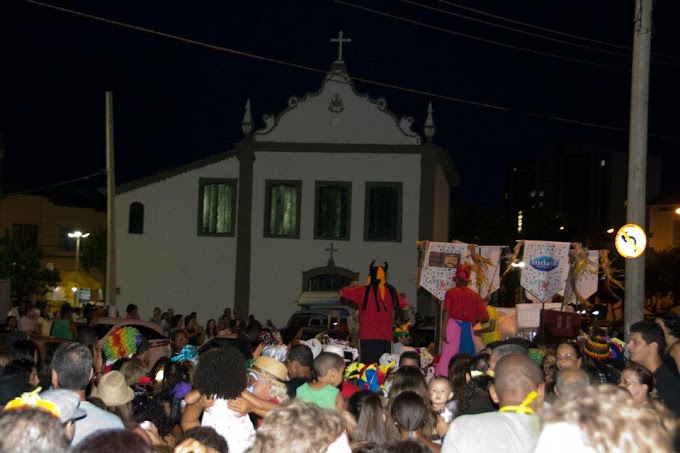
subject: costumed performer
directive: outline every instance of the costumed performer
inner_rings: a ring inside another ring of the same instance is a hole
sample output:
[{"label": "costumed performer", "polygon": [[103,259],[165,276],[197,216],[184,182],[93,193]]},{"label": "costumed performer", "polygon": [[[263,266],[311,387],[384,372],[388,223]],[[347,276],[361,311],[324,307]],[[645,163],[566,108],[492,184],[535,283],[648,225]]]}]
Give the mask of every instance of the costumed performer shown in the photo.
[{"label": "costumed performer", "polygon": [[416,350],[413,348],[409,347],[411,341],[410,330],[411,326],[412,326],[410,322],[406,322],[406,323],[400,326],[395,327],[393,330],[395,341],[392,346],[392,353],[398,357],[404,352],[408,350]]},{"label": "costumed performer", "polygon": [[454,276],[455,286],[446,291],[441,322],[442,342],[442,353],[436,371],[436,375],[448,376],[448,363],[453,356],[459,353],[465,353],[475,355],[472,326],[478,322],[488,320],[488,314],[483,300],[478,294],[468,287],[471,269],[471,265],[458,265]]},{"label": "costumed performer", "polygon": [[341,294],[343,298],[357,305],[359,312],[359,325],[360,361],[364,363],[377,363],[382,354],[391,352],[393,334],[392,329],[395,312],[401,311],[400,316],[404,318],[404,314],[409,308],[408,301],[397,292],[395,287],[386,282],[386,274],[389,264],[377,265],[374,260],[370,266],[369,274],[366,286],[347,286],[341,289]]}]

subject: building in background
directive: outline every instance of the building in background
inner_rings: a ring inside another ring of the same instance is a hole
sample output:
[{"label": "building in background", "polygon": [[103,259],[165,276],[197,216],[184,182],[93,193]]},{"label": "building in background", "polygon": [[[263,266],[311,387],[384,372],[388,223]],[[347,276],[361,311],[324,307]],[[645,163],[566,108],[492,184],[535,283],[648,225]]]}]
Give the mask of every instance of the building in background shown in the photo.
[{"label": "building in background", "polygon": [[[68,233],[78,230],[84,233],[106,229],[106,212],[94,209],[62,205],[51,201],[48,197],[40,195],[15,195],[13,196],[0,196],[0,234],[8,233],[13,236],[22,236],[26,238],[33,244],[42,248],[45,254],[42,264],[46,267],[51,267],[61,272],[71,272],[75,270],[76,240],[68,237]],[[83,245],[81,241],[81,255]]]},{"label": "building in background", "polygon": [[[611,228],[617,228],[626,223],[627,174],[627,153],[604,150],[588,145],[562,147],[554,150],[544,158],[518,161],[507,167],[505,172],[504,209],[506,217],[518,219],[518,224],[524,223],[523,228],[527,228],[526,222],[532,213],[544,213],[548,216],[559,217],[559,220],[550,219],[558,228],[564,227],[564,237],[570,240],[581,240],[585,242]],[[655,199],[660,194],[661,169],[661,158],[649,155],[647,166],[647,200]]]},{"label": "building in background", "polygon": [[658,251],[674,247],[680,246],[680,196],[663,195],[649,202],[647,207],[648,229],[648,248]]},{"label": "building in background", "polygon": [[119,306],[133,301],[149,314],[154,306],[173,307],[178,314],[196,311],[206,317],[217,316],[225,306],[236,306],[259,319],[271,319],[277,324],[283,323],[295,309],[294,301],[303,290],[335,290],[359,276],[364,280],[372,260],[389,262],[388,281],[405,294],[411,305],[428,314],[435,307],[429,297],[416,295],[417,239],[447,241],[450,187],[458,183],[458,176],[449,152],[432,144],[435,129],[431,108],[424,126],[424,144],[410,117],[399,118],[388,110],[384,99],[373,99],[356,91],[343,61],[335,61],[318,91],[289,99],[287,107],[278,115],[264,115],[264,127],[254,132],[249,100],[241,126],[245,137],[231,150],[158,175],[118,186],[116,200],[117,279]]}]

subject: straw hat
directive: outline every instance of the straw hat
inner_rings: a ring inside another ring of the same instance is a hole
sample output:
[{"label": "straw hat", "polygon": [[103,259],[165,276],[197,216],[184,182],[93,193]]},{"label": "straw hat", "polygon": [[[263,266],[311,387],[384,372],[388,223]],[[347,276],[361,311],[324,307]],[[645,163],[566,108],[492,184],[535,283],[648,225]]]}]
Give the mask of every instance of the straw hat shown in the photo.
[{"label": "straw hat", "polygon": [[124,375],[118,371],[110,371],[101,377],[98,387],[92,392],[92,396],[100,398],[106,406],[110,407],[117,406],[128,403],[134,399],[134,391],[127,384]]},{"label": "straw hat", "polygon": [[265,356],[259,356],[248,370],[270,380],[274,385],[285,386],[287,374],[287,368],[284,364],[273,358]]}]

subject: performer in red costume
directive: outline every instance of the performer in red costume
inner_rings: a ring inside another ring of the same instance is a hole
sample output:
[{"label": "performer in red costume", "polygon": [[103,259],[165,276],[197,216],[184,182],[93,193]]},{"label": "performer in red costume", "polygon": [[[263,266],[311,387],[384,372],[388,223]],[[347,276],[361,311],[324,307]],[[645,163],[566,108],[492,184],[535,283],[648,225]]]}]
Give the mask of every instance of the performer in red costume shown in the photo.
[{"label": "performer in red costume", "polygon": [[456,285],[446,291],[441,324],[442,340],[442,353],[436,369],[436,375],[448,376],[448,364],[451,358],[458,353],[475,354],[472,326],[478,322],[488,320],[488,314],[484,302],[480,296],[467,286],[470,279],[471,265],[458,265],[454,279]]},{"label": "performer in red costume", "polygon": [[342,288],[341,293],[343,298],[357,305],[359,312],[360,361],[365,364],[376,363],[382,354],[391,352],[391,342],[393,335],[392,329],[394,320],[394,314],[400,309],[406,311],[409,307],[408,302],[397,292],[396,288],[386,282],[387,262],[384,266],[376,265],[374,260],[370,266],[369,275],[366,286],[349,286]]}]

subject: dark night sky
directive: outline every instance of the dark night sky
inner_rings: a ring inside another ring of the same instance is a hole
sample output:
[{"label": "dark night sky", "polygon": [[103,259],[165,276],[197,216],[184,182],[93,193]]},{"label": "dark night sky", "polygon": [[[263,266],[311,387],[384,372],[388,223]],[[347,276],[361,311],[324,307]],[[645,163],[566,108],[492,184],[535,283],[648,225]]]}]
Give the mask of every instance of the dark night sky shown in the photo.
[{"label": "dark night sky", "polygon": [[[208,43],[325,70],[336,57],[336,47],[328,42],[340,29],[353,40],[344,53],[350,75],[512,109],[508,113],[357,82],[358,90],[385,99],[395,115],[411,115],[421,133],[428,100],[432,100],[437,128],[435,142],[451,151],[464,185],[454,190],[454,203],[461,200],[493,206],[500,202],[503,164],[514,159],[541,155],[557,144],[587,142],[626,152],[628,134],[531,117],[531,112],[628,129],[630,73],[515,50],[473,40],[367,12],[328,0],[239,2],[119,1],[50,0],[51,4]],[[12,189],[41,186],[92,173],[104,167],[104,91],[114,91],[117,176],[120,183],[229,149],[241,137],[240,124],[245,100],[250,97],[259,128],[262,114],[282,111],[289,96],[317,90],[323,75],[209,49],[73,15],[18,0],[5,0],[0,8],[2,41],[2,96],[0,100],[0,131],[4,132],[6,152],[5,175]],[[547,28],[626,46],[632,45],[634,0],[470,1],[459,0],[454,3]],[[649,153],[664,156],[664,188],[678,186],[673,169],[680,167],[677,106],[680,102],[680,1],[658,0],[655,5],[652,51],[676,57],[675,66],[652,62],[649,133],[670,136],[678,140],[650,138]],[[429,10],[401,1],[347,0],[352,3],[457,32],[539,51],[629,69],[632,59],[535,38]],[[472,13],[437,0],[413,0],[418,3],[542,34],[548,33]],[[550,34],[556,38],[630,54],[624,50]],[[103,175],[90,183],[104,185]]]}]

